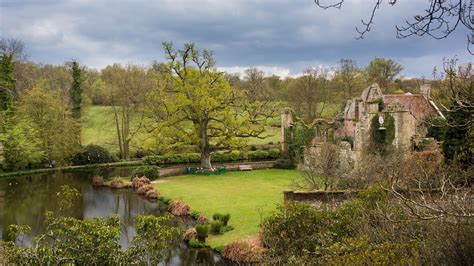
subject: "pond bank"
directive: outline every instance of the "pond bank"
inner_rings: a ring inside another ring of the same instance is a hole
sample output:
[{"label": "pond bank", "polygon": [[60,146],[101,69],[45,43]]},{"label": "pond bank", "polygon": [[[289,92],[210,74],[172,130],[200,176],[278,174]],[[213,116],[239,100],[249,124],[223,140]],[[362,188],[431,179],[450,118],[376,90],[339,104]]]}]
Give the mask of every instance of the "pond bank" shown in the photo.
[{"label": "pond bank", "polygon": [[137,160],[135,161],[127,161],[111,163],[95,164],[69,166],[50,168],[42,168],[38,169],[26,170],[11,172],[0,172],[0,178],[8,178],[21,176],[48,173],[60,171],[65,171],[63,172],[78,170],[82,170],[98,168],[112,168],[123,167],[138,166],[142,165],[142,160]]}]

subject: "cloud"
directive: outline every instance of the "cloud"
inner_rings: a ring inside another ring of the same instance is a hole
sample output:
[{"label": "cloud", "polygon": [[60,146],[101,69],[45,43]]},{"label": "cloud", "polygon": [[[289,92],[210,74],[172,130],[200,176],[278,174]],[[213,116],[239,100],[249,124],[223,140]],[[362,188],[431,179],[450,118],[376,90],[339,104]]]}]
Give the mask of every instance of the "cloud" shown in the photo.
[{"label": "cloud", "polygon": [[342,9],[321,10],[310,0],[261,0],[257,1],[239,0],[232,1],[212,0],[132,0],[65,0],[61,1],[45,0],[2,0],[0,4],[0,32],[6,37],[18,38],[24,41],[32,60],[58,64],[75,57],[91,67],[100,68],[113,63],[134,63],[145,64],[155,60],[161,61],[165,60],[161,45],[161,41],[172,41],[180,48],[184,42],[195,42],[198,47],[214,50],[219,67],[239,72],[248,66],[260,66],[266,73],[287,76],[296,75],[308,67],[321,65],[335,67],[340,58],[352,58],[364,67],[374,56],[390,58],[405,65],[405,76],[429,76],[434,63],[441,64],[444,56],[455,54],[463,61],[471,60],[465,48],[466,31],[458,30],[448,39],[439,41],[424,37],[415,37],[401,40],[395,38],[395,27],[423,10],[426,4],[422,1],[399,1],[394,7],[384,4],[378,12],[371,32],[362,40],[356,41],[355,26],[360,25],[360,19],[369,17],[371,5],[370,0],[346,1]]}]

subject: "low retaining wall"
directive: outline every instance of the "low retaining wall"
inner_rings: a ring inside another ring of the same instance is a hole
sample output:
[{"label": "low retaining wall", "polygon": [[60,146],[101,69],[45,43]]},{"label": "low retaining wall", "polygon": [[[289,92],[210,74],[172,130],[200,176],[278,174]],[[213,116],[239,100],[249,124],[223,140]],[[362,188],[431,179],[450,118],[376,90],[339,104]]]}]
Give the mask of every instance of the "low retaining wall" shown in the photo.
[{"label": "low retaining wall", "polygon": [[286,190],[283,191],[284,197],[284,202],[286,203],[292,201],[305,201],[312,202],[316,204],[333,204],[338,205],[346,200],[353,198],[361,191],[300,191]]},{"label": "low retaining wall", "polygon": [[[226,166],[227,170],[234,171],[239,170],[239,165],[250,165],[254,170],[261,169],[266,169],[271,168],[275,165],[275,161],[262,161],[260,162],[247,162],[227,163],[215,164],[214,167]],[[159,177],[182,175],[186,174],[186,167],[198,167],[201,165],[195,164],[190,164],[188,165],[181,165],[159,168],[158,173]]]}]

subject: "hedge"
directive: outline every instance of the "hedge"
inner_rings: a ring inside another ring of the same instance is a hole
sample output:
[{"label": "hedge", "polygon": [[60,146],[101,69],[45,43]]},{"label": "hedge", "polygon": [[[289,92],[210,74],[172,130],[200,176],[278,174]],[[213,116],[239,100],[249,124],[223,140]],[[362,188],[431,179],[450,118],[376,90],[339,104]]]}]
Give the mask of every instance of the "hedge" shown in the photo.
[{"label": "hedge", "polygon": [[[211,156],[211,162],[218,162],[247,161],[252,161],[271,160],[280,158],[281,153],[279,149],[271,149],[267,151],[261,150],[241,152],[242,151],[233,151],[225,153],[216,153]],[[151,156],[147,156],[143,158],[143,163],[149,165],[179,164],[184,163],[200,163],[201,159],[199,153],[186,153],[182,154],[161,155]]]}]

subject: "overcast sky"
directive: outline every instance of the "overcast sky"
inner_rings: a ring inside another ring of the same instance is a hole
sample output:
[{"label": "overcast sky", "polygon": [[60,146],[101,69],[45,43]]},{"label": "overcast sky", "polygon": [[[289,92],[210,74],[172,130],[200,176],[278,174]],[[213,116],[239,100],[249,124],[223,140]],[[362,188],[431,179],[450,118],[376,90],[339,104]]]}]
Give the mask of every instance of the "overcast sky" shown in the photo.
[{"label": "overcast sky", "polygon": [[100,1],[93,0],[0,0],[0,33],[1,37],[21,39],[26,45],[29,59],[44,63],[61,64],[73,57],[90,67],[100,69],[112,63],[125,63],[148,64],[154,60],[165,61],[161,41],[173,41],[178,47],[187,42],[195,42],[198,47],[214,51],[218,66],[230,72],[238,72],[250,66],[260,67],[268,74],[276,74],[282,76],[295,75],[312,66],[336,66],[340,58],[350,58],[355,60],[359,66],[365,66],[375,56],[393,59],[405,67],[403,74],[408,77],[423,76],[429,78],[435,65],[441,66],[443,57],[457,56],[462,62],[473,61],[466,49],[466,30],[462,27],[445,40],[434,40],[428,37],[413,37],[401,40],[396,38],[395,26],[420,13],[429,1],[425,0],[405,0],[392,7],[385,3],[378,12],[373,29],[364,40],[356,40],[355,26],[360,24],[360,19],[368,17],[374,0],[347,0],[342,9],[323,10],[316,7],[313,0],[129,0]]}]

